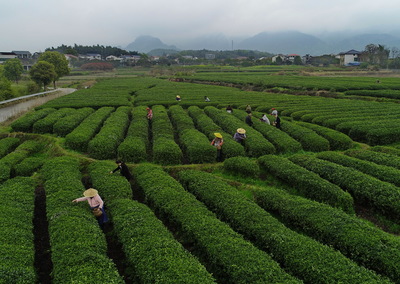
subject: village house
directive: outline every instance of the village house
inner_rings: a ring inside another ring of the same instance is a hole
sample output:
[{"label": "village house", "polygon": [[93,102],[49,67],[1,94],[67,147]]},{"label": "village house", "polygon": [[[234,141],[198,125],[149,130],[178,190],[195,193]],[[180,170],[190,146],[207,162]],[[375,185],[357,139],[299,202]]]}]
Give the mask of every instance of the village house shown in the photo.
[{"label": "village house", "polygon": [[13,52],[0,52],[0,64],[4,63],[6,60],[10,59],[17,58],[17,55]]},{"label": "village house", "polygon": [[360,58],[361,52],[352,49],[346,52],[343,52],[339,53],[337,57],[340,59],[340,65],[343,66],[356,66],[360,65]]}]

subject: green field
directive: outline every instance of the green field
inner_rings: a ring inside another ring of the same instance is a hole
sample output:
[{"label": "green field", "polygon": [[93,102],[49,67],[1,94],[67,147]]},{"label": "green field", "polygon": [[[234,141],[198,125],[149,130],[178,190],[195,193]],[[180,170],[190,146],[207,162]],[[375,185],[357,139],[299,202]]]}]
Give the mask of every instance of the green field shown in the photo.
[{"label": "green field", "polygon": [[[111,76],[84,78],[96,82],[89,87],[51,101],[1,127],[0,140],[0,218],[3,222],[0,238],[0,283],[162,283],[400,283],[400,109],[397,99],[400,81],[395,75],[371,76],[337,68],[322,70],[294,67],[264,66],[248,68],[197,66],[168,70],[120,70]],[[96,188],[104,201],[110,221],[102,228],[98,225],[86,202],[71,203],[90,187]],[[134,178],[128,181],[118,173],[110,174],[116,167],[115,159],[125,160]],[[282,121],[280,129],[258,120],[265,113],[272,122],[271,108],[276,108]],[[216,132],[223,135],[222,162],[216,162],[216,148],[210,144]],[[241,145],[232,138],[238,128],[245,128],[247,137]],[[252,108],[252,126],[245,123],[247,104]],[[147,120],[147,107],[153,109],[153,119]],[[233,106],[233,113],[225,112],[228,105]],[[157,77],[149,74],[164,73]],[[205,102],[205,95],[212,101]]]}]

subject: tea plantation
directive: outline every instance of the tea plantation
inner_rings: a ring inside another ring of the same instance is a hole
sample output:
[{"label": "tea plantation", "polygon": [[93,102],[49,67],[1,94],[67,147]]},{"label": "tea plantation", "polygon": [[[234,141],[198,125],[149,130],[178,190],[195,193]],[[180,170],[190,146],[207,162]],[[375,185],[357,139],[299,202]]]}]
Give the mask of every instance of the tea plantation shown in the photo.
[{"label": "tea plantation", "polygon": [[[212,70],[173,78],[147,76],[101,79],[94,86],[51,101],[15,120],[0,133],[0,221],[0,283],[281,283],[400,283],[400,108],[397,99],[400,82],[399,78],[384,78],[379,85],[373,77],[355,77],[280,75],[273,71],[257,72],[216,72]],[[87,203],[72,203],[86,188],[96,188],[104,201],[109,223],[99,226]],[[117,167],[115,160],[124,160],[134,177],[129,181],[118,172],[110,174]],[[217,150],[210,142],[219,132],[225,140],[221,150],[223,162],[216,162]],[[264,113],[273,123],[272,108],[277,108],[282,126],[278,128],[259,120]],[[238,128],[246,129],[246,139],[240,144],[232,139]],[[248,104],[252,108],[251,126],[246,121]],[[147,118],[147,107],[153,110],[152,120]],[[225,111],[228,104],[234,109],[231,113]]]}]

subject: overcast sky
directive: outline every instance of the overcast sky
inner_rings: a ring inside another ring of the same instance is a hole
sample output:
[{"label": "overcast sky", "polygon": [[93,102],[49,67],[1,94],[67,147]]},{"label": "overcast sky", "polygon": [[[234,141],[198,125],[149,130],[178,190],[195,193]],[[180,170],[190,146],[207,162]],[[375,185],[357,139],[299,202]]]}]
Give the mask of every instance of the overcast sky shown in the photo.
[{"label": "overcast sky", "polygon": [[338,31],[363,32],[387,32],[400,31],[400,1],[392,0],[373,1],[369,0],[335,0],[331,1],[309,0],[205,0],[198,1],[188,0],[145,0],[141,1],[125,0],[16,0],[10,1],[0,0],[0,52],[16,50],[41,51],[48,47],[56,47],[62,44],[71,45],[110,45],[124,48],[139,36],[148,35],[160,38],[165,44],[174,45],[181,39],[190,38],[210,34],[224,34],[228,39],[246,36],[252,36],[264,31],[271,32],[286,30],[294,30],[315,35]]}]

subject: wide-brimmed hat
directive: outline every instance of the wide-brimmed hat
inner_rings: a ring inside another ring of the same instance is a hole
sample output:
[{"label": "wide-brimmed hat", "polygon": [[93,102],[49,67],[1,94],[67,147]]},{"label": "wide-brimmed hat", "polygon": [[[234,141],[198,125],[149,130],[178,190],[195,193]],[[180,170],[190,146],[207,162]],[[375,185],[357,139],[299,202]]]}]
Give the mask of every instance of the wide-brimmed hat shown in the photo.
[{"label": "wide-brimmed hat", "polygon": [[222,136],[221,133],[214,133],[215,137],[220,138],[224,137]]},{"label": "wide-brimmed hat", "polygon": [[86,190],[83,193],[84,197],[93,197],[97,195],[98,193],[98,191],[97,190],[93,188],[90,188]]},{"label": "wide-brimmed hat", "polygon": [[246,130],[242,128],[238,128],[237,131],[239,134],[245,134],[246,132]]},{"label": "wide-brimmed hat", "polygon": [[180,98],[180,96],[178,95],[175,97]]}]

